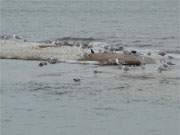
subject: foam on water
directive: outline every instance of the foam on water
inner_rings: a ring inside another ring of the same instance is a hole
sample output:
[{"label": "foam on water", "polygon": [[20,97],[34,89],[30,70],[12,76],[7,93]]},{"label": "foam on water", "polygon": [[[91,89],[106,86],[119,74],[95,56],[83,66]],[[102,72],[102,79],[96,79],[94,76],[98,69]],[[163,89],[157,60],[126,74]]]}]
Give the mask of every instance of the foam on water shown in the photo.
[{"label": "foam on water", "polygon": [[[39,41],[37,42],[29,41],[25,40],[27,39],[19,38],[21,36],[12,35],[14,36],[8,35],[2,35],[0,41],[1,49],[0,58],[24,59],[33,60],[45,60],[51,57],[55,57],[61,60],[77,60],[82,58],[85,53],[89,53],[92,47],[95,52],[114,51],[118,52],[123,50],[124,48],[125,47],[120,44],[116,44],[113,48],[113,45],[100,40],[101,39],[87,38],[75,38],[71,37],[59,38],[52,40]],[[145,56],[149,53],[150,53],[152,58],[158,60],[162,59],[162,57],[158,55],[158,52],[163,50],[159,50],[156,48],[141,48],[134,46],[135,47],[129,46],[131,47],[126,47],[125,50],[129,51],[136,50],[140,55]],[[173,58],[178,59],[180,58],[179,51],[180,50],[173,48],[175,49],[164,49],[163,51],[168,53],[164,58],[168,59],[169,56]],[[40,47],[38,46],[42,46],[42,48]]]}]

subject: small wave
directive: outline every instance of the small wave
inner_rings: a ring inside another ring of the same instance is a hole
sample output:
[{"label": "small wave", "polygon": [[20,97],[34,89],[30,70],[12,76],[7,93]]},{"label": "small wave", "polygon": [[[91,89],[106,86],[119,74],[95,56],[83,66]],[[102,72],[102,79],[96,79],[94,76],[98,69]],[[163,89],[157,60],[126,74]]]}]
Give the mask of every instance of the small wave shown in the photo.
[{"label": "small wave", "polygon": [[57,91],[51,91],[49,94],[61,96],[59,95],[66,95],[72,92],[68,91],[63,91],[55,90]]},{"label": "small wave", "polygon": [[141,47],[152,47],[154,45],[150,44],[138,44],[134,46]]},{"label": "small wave", "polygon": [[151,79],[155,79],[157,77],[150,75],[129,75],[125,74],[127,75],[121,75],[124,77],[134,79],[147,80]]},{"label": "small wave", "polygon": [[109,106],[107,107],[94,107],[93,109],[97,111],[119,111],[117,109]]},{"label": "small wave", "polygon": [[62,74],[58,73],[50,73],[48,74],[43,74],[37,76],[39,77],[61,77]]},{"label": "small wave", "polygon": [[[85,48],[91,48],[93,47],[93,43],[95,42],[99,42],[100,40],[101,39],[90,38],[92,37],[87,38],[83,38],[69,37],[61,37],[63,38],[58,38],[50,40],[38,41],[37,42],[41,44],[46,44],[54,46],[52,45],[54,45],[58,47],[59,46],[73,46]],[[23,38],[24,37],[15,34],[11,35],[6,34],[2,34],[1,36],[0,34],[0,40],[21,40],[25,42],[29,41],[28,40]],[[31,42],[35,42],[37,41],[33,41]]]},{"label": "small wave", "polygon": [[175,36],[169,36],[165,37],[156,38],[154,39],[162,40],[175,39]]},{"label": "small wave", "polygon": [[40,43],[51,44],[51,45],[60,46],[75,46],[85,48],[90,48],[94,47],[93,44],[100,41],[98,40],[100,39],[88,38],[82,38],[68,37],[64,37],[62,38],[58,38],[51,40],[40,41]]},{"label": "small wave", "polygon": [[69,37],[64,37],[62,38],[58,38],[58,40],[68,40],[81,41],[94,41],[98,39],[90,38],[92,37],[88,38],[83,38]]},{"label": "small wave", "polygon": [[136,41],[132,41],[132,43],[140,43],[142,41],[140,40],[134,40]]},{"label": "small wave", "polygon": [[180,54],[180,50],[168,50],[165,52],[175,54]]}]

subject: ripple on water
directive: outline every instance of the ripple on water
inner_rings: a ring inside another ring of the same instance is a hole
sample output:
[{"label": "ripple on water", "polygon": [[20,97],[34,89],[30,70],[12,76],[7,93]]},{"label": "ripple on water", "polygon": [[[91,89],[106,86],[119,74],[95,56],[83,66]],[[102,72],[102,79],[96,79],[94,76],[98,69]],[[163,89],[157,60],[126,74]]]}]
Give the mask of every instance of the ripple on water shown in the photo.
[{"label": "ripple on water", "polygon": [[141,47],[147,48],[148,47],[152,47],[153,45],[154,44],[150,44],[146,43],[148,44],[144,43],[145,44],[139,43],[141,44],[136,44],[135,46],[139,47],[143,48]]},{"label": "ripple on water", "polygon": [[92,108],[95,110],[104,111],[118,111],[118,109],[113,107],[109,107],[111,106],[107,107],[96,107]]},{"label": "ripple on water", "polygon": [[173,36],[166,36],[168,37],[164,37],[154,38],[160,40],[164,40],[175,39],[177,37]]},{"label": "ripple on water", "polygon": [[55,95],[62,96],[60,95],[65,95],[73,91],[53,91],[51,92],[50,93],[50,94]]},{"label": "ripple on water", "polygon": [[156,79],[156,77],[151,75],[137,75],[127,74],[123,74],[122,77],[134,79],[144,80],[155,79]]},{"label": "ripple on water", "polygon": [[37,76],[39,77],[61,77],[63,75],[60,73],[50,73],[48,74],[41,74]]},{"label": "ripple on water", "polygon": [[73,90],[72,92],[74,86],[72,84],[66,83],[68,84],[51,83],[47,83],[39,82],[40,83],[34,82],[30,82],[26,84],[23,84],[27,86],[28,86],[28,90],[31,92],[41,93],[49,95],[57,95],[59,96],[66,95],[73,92]]}]

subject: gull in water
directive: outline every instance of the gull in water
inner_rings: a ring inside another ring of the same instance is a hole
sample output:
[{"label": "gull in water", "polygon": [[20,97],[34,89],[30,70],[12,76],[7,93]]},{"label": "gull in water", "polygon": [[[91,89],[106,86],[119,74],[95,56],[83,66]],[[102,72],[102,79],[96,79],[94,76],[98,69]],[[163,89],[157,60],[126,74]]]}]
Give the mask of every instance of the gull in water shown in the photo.
[{"label": "gull in water", "polygon": [[145,64],[142,64],[141,67],[142,70],[146,69],[145,68]]},{"label": "gull in water", "polygon": [[166,52],[164,51],[159,51],[158,55],[163,56],[167,55],[166,54]]},{"label": "gull in water", "polygon": [[125,71],[126,72],[130,70],[128,66],[124,66],[122,67],[123,71]]},{"label": "gull in water", "polygon": [[48,62],[40,62],[38,65],[41,67],[48,64],[46,63]]},{"label": "gull in water", "polygon": [[94,70],[94,72],[95,74],[100,73],[102,73],[102,71]]},{"label": "gull in water", "polygon": [[164,63],[163,66],[164,68],[168,68],[169,67],[167,63]]},{"label": "gull in water", "polygon": [[147,55],[150,56],[151,56],[151,52],[148,52]]},{"label": "gull in water", "polygon": [[158,72],[161,73],[163,71],[168,71],[169,70],[169,66],[166,62],[162,61],[160,66],[158,68]]},{"label": "gull in water", "polygon": [[6,40],[10,39],[10,36],[8,35],[2,35],[1,37],[0,35],[0,39]]},{"label": "gull in water", "polygon": [[167,71],[167,67],[166,69],[163,65],[160,65],[158,68],[158,72],[161,73],[163,71]]},{"label": "gull in water", "polygon": [[172,56],[168,56],[168,59],[174,59],[174,57]]},{"label": "gull in water", "polygon": [[169,61],[168,60],[167,65],[175,65],[175,64]]},{"label": "gull in water", "polygon": [[80,82],[81,81],[80,78],[74,78],[73,81],[76,82]]},{"label": "gull in water", "polygon": [[13,39],[20,39],[22,38],[18,36],[14,34],[13,34]]}]

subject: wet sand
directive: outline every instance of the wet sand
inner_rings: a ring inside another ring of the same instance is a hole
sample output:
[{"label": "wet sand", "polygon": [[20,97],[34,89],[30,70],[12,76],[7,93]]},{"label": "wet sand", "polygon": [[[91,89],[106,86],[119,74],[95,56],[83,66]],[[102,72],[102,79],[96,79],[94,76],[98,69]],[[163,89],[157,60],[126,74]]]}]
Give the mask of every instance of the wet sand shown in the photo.
[{"label": "wet sand", "polygon": [[[64,63],[39,67],[37,61],[5,60],[0,60],[1,64],[1,114],[1,133],[4,135],[23,135],[42,134],[47,135],[51,134],[56,135],[60,134],[65,135],[75,134],[98,135],[102,134],[105,135],[128,135],[132,134],[137,135],[177,135],[180,133],[179,128],[180,123],[179,86],[180,77],[179,70],[180,65],[178,64],[170,71],[159,73],[155,70],[157,65],[149,65],[143,70],[139,67],[131,67],[130,71],[126,72],[119,70],[117,66],[98,66],[94,65],[66,64]],[[75,78],[80,78],[79,82],[72,81]],[[103,73],[94,73],[95,70],[100,71]]]}]

